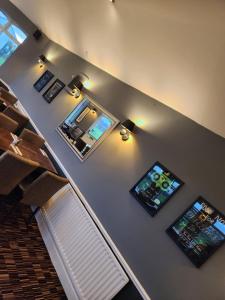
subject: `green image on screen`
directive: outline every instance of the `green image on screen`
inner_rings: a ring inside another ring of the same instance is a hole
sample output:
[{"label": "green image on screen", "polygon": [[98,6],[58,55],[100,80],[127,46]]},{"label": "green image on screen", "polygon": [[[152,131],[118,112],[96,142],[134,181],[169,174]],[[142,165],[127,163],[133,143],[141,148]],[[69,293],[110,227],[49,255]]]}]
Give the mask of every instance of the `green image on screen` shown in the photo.
[{"label": "green image on screen", "polygon": [[196,266],[199,267],[214,253],[225,240],[225,220],[222,214],[219,213],[216,209],[211,206],[206,201],[199,198],[174,224],[167,229],[167,231],[171,237],[175,240],[178,245]]},{"label": "green image on screen", "polygon": [[107,117],[108,116],[102,115],[101,115],[91,127],[88,132],[91,137],[96,140],[96,141],[100,139],[100,138],[112,125],[112,120]]}]

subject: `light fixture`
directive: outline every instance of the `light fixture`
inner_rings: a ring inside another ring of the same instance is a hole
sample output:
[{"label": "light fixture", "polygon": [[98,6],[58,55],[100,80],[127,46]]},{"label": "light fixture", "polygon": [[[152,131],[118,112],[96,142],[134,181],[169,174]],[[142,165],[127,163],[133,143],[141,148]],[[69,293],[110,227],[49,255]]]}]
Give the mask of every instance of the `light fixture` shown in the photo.
[{"label": "light fixture", "polygon": [[47,59],[43,54],[38,57],[38,62],[41,69],[45,64],[47,61]]},{"label": "light fixture", "polygon": [[74,85],[74,87],[72,91],[72,95],[76,98],[80,98],[79,97],[81,93],[80,89],[78,88]]},{"label": "light fixture", "polygon": [[90,80],[88,76],[87,74],[86,76],[86,74],[82,72],[83,73],[79,73],[79,75],[78,75],[80,79],[80,83],[81,82],[83,87],[87,89],[90,87]]},{"label": "light fixture", "polygon": [[135,125],[131,120],[128,119],[126,120],[122,123],[121,124],[122,128],[120,132],[121,137],[122,135],[122,140],[125,141],[127,141],[129,139],[130,133],[134,131]]},{"label": "light fixture", "polygon": [[72,75],[72,80],[68,85],[68,86],[71,91],[72,95],[76,98],[78,98],[80,95],[82,90],[87,87],[89,82],[89,78],[86,74],[82,73],[77,74],[79,75],[73,76]]}]

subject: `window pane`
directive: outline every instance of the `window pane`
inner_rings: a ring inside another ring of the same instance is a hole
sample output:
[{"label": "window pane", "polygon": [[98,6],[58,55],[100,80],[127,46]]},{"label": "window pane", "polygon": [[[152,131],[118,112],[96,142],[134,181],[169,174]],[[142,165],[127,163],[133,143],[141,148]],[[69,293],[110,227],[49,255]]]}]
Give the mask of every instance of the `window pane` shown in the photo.
[{"label": "window pane", "polygon": [[0,66],[7,60],[16,49],[17,47],[16,43],[15,43],[3,32],[1,33],[0,34]]},{"label": "window pane", "polygon": [[18,28],[18,27],[14,25],[10,25],[9,29],[8,30],[8,31],[20,44],[23,43],[27,36],[23,33],[23,31]]},{"label": "window pane", "polygon": [[5,26],[8,22],[8,19],[6,15],[2,13],[4,12],[0,11],[0,24],[1,26]]}]

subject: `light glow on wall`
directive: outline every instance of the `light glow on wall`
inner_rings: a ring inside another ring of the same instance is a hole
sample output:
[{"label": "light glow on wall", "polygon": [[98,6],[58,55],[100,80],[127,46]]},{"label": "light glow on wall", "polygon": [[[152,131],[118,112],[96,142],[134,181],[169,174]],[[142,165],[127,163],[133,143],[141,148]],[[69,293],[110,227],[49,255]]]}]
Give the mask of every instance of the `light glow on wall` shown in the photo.
[{"label": "light glow on wall", "polygon": [[89,80],[85,80],[83,84],[84,88],[88,90],[92,90],[90,89],[92,88],[94,84],[92,80],[91,82],[90,78]]}]

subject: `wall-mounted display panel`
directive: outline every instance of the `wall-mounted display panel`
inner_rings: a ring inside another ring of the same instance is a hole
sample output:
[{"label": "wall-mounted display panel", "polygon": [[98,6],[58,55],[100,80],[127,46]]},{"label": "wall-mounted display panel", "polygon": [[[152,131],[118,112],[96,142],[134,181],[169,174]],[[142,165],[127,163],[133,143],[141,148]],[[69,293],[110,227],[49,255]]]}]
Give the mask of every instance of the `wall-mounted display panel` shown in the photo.
[{"label": "wall-mounted display panel", "polygon": [[115,127],[119,122],[116,118],[95,102],[87,96],[86,95],[60,125],[57,129],[60,134],[76,154],[82,161],[86,159],[97,147]]},{"label": "wall-mounted display panel", "polygon": [[196,267],[200,267],[224,242],[225,238],[225,218],[223,214],[222,214],[209,203],[201,197],[200,197],[166,230],[169,235],[182,250],[191,261]]},{"label": "wall-mounted display panel", "polygon": [[43,98],[49,103],[51,103],[54,99],[61,91],[65,86],[65,85],[61,80],[57,79],[56,79],[46,92],[43,94]]},{"label": "wall-mounted display panel", "polygon": [[49,83],[54,76],[53,73],[52,73],[48,70],[46,71],[45,71],[39,79],[35,82],[33,86],[34,86],[35,89],[39,92]]},{"label": "wall-mounted display panel", "polygon": [[156,162],[150,169],[138,182],[130,191],[133,196],[147,209],[151,216],[154,216],[166,203],[183,184],[183,182],[160,163]]}]

